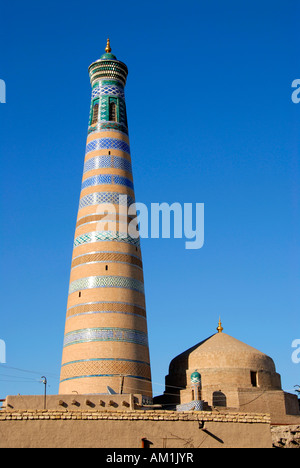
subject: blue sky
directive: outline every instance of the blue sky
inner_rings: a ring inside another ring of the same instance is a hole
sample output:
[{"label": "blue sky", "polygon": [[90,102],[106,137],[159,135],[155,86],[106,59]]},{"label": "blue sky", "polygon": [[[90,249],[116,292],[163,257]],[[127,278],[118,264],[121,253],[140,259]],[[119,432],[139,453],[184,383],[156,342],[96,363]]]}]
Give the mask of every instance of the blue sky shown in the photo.
[{"label": "blue sky", "polygon": [[110,36],[113,51],[129,68],[126,96],[136,195],[137,201],[148,204],[158,202],[205,203],[205,246],[199,250],[186,250],[182,239],[144,239],[142,243],[154,394],[162,394],[169,363],[174,356],[215,333],[220,314],[225,332],[268,354],[274,359],[285,389],[291,391],[300,381],[300,365],[291,363],[292,341],[300,337],[299,314],[299,140],[300,104],[291,103],[291,83],[299,77],[299,2],[293,0],[197,1],[126,2],[38,1],[11,1],[1,5],[1,36],[0,79],[6,80],[7,104],[0,104],[1,204],[1,308],[0,339],[6,340],[7,364],[0,367],[0,395],[43,393],[40,376],[46,375],[49,383],[48,393],[57,394],[73,240],[81,183],[90,101],[88,66],[104,52],[106,37]]}]

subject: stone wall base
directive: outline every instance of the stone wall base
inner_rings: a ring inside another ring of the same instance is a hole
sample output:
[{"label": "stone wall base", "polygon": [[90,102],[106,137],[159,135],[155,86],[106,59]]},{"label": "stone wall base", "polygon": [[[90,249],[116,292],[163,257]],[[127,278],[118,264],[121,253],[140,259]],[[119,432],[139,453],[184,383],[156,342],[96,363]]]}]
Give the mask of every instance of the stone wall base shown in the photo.
[{"label": "stone wall base", "polygon": [[300,420],[298,425],[291,425],[273,426],[271,429],[273,444],[274,448],[300,448]]}]

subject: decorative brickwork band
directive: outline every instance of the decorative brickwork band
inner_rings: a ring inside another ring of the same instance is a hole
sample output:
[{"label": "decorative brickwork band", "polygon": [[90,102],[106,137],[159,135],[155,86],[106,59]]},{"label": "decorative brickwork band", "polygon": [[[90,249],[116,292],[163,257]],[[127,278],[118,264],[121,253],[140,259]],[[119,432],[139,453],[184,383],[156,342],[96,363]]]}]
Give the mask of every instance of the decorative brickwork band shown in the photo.
[{"label": "decorative brickwork band", "polygon": [[107,213],[105,214],[95,215],[91,215],[85,216],[79,219],[76,225],[76,227],[91,223],[96,223],[102,220],[108,221],[114,221],[119,222],[123,221],[127,222],[128,225],[134,218],[128,217],[119,213],[118,214],[114,213]]},{"label": "decorative brickwork band", "polygon": [[129,329],[115,328],[109,327],[111,328],[93,328],[77,330],[70,332],[65,335],[64,343],[64,347],[80,343],[84,343],[98,341],[112,341],[132,343],[144,346],[148,346],[148,338],[146,333],[140,331]]},{"label": "decorative brickwork band", "polygon": [[100,313],[133,315],[134,316],[146,318],[146,313],[145,309],[141,307],[134,304],[125,303],[119,302],[107,302],[102,301],[98,302],[94,302],[82,304],[77,305],[72,307],[67,310],[67,319],[76,316],[80,315]]},{"label": "decorative brickwork band", "polygon": [[149,363],[126,359],[114,359],[95,359],[76,361],[66,363],[62,366],[61,381],[77,378],[92,377],[100,377],[108,375],[118,376],[123,375],[127,377],[141,378],[141,379],[150,381],[151,377],[150,367]]},{"label": "decorative brickwork band", "polygon": [[120,288],[133,290],[144,294],[144,285],[139,281],[133,278],[129,278],[120,276],[92,276],[87,278],[82,278],[78,280],[73,281],[70,285],[69,294],[79,291],[87,289],[100,288]]},{"label": "decorative brickwork band", "polygon": [[131,264],[140,268],[142,268],[142,261],[137,257],[127,254],[120,253],[116,252],[96,252],[87,254],[74,258],[72,264],[72,268],[77,266],[87,264],[89,263],[102,262],[106,263],[113,262]]}]

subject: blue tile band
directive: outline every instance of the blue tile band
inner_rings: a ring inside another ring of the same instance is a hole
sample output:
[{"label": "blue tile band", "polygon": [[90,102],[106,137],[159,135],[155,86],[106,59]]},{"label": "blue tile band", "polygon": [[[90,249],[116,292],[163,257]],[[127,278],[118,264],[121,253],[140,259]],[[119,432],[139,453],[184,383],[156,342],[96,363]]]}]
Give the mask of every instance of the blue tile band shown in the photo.
[{"label": "blue tile band", "polygon": [[90,359],[84,359],[67,362],[63,363],[61,367],[63,367],[71,364],[91,362],[125,362],[141,364],[148,366],[150,366],[149,362],[142,361],[129,359],[121,358],[94,358]]},{"label": "blue tile band", "polygon": [[120,97],[124,99],[125,97],[124,89],[120,86],[112,85],[101,85],[100,81],[99,85],[94,87],[92,91],[92,99],[97,98],[95,97],[106,95]]},{"label": "blue tile band", "polygon": [[83,169],[84,174],[89,171],[104,168],[114,168],[127,171],[131,174],[132,170],[131,162],[126,159],[122,157],[118,156],[102,155],[104,156],[97,156],[93,158],[87,160],[84,165],[84,171]]},{"label": "blue tile band", "polygon": [[85,180],[82,184],[82,190],[88,187],[93,186],[109,184],[115,184],[125,186],[131,188],[133,191],[133,183],[130,179],[116,175],[105,174],[103,175],[99,175],[91,177]]},{"label": "blue tile band", "polygon": [[[107,377],[120,377],[120,374],[96,374],[92,375],[84,375],[72,377],[64,379],[63,378],[60,382],[68,381],[78,379],[84,378]],[[136,380],[136,379],[144,381],[151,382],[151,379],[150,379],[144,377],[132,375],[126,375],[126,378],[131,378]]]},{"label": "blue tile band", "polygon": [[86,154],[92,151],[100,150],[105,149],[113,149],[123,151],[129,154],[130,154],[130,148],[128,144],[122,140],[117,139],[113,138],[102,138],[100,139],[96,139],[87,144],[86,150]]}]

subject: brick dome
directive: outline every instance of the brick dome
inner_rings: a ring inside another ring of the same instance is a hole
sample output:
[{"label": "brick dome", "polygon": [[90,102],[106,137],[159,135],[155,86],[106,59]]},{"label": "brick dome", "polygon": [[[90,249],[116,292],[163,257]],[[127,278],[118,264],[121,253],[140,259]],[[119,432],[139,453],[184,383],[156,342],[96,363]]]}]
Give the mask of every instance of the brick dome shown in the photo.
[{"label": "brick dome", "polygon": [[266,371],[272,373],[276,373],[275,365],[273,361],[270,357],[254,348],[224,333],[218,333],[189,349],[172,360],[170,367],[169,374],[185,372],[188,369],[192,370],[197,369],[200,371],[200,369],[250,369],[254,371]]}]

